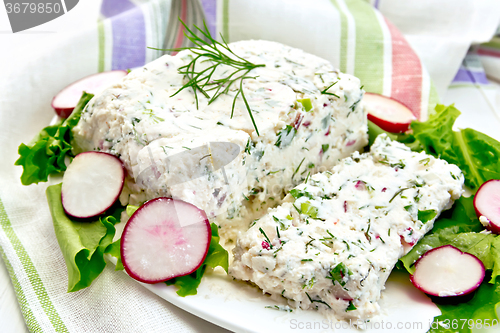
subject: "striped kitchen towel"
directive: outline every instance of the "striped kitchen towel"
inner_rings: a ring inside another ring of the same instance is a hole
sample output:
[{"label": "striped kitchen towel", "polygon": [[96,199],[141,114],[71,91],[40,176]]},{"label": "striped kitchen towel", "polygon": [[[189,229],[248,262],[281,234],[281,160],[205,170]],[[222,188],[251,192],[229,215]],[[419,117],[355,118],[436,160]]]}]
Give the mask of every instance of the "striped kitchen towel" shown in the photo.
[{"label": "striped kitchen towel", "polygon": [[[162,1],[152,1],[138,8],[127,0],[122,0],[120,6],[112,5],[115,0],[103,0],[99,34],[99,70],[122,69],[137,67],[158,57],[161,52],[146,47],[167,49],[190,46],[183,33],[178,17],[189,25],[202,26],[204,20],[214,36],[222,36],[229,42],[245,39],[265,39],[280,42],[300,48],[329,60],[342,71],[357,76],[361,81],[366,91],[390,96],[408,106],[419,119],[426,119],[429,112],[433,110],[438,98],[429,76],[418,56],[395,26],[385,18],[374,8],[364,1],[350,0],[314,1],[314,7],[311,3],[298,0],[280,1],[204,0],[200,2],[185,0],[173,1],[168,20],[161,10]],[[145,21],[145,11],[153,17]],[[156,7],[149,11],[143,7]]]},{"label": "striped kitchen towel", "polygon": [[453,87],[463,85],[488,85],[489,83],[484,69],[479,56],[477,48],[471,48],[465,57],[452,82],[449,87]]},{"label": "striped kitchen towel", "polygon": [[499,26],[496,35],[488,42],[482,44],[477,47],[477,53],[479,56],[487,76],[494,80],[498,83],[500,83],[500,26]]},{"label": "striped kitchen towel", "polygon": [[[11,64],[4,75],[8,80],[0,81],[0,110],[13,110],[17,112],[0,112],[0,145],[3,151],[0,172],[0,249],[13,283],[18,300],[29,330],[35,332],[186,332],[211,330],[208,323],[203,324],[150,293],[124,274],[107,267],[90,287],[73,293],[67,293],[67,271],[54,233],[45,195],[46,184],[22,186],[19,180],[22,170],[14,165],[19,144],[29,140],[54,117],[50,105],[51,99],[61,88],[83,76],[100,71],[131,68],[143,65],[164,53],[153,48],[172,48],[190,46],[185,39],[178,17],[189,25],[206,23],[213,36],[221,34],[230,42],[245,39],[266,39],[288,44],[327,59],[343,71],[358,76],[367,91],[391,96],[405,104],[421,119],[425,119],[437,101],[437,94],[423,63],[400,31],[369,3],[361,0],[199,0],[101,0],[100,6],[94,8],[95,1],[81,1],[70,13],[87,16],[90,23],[77,32],[64,34],[65,26],[59,27],[60,40],[46,47],[30,50],[29,56]],[[39,35],[22,35],[29,42],[35,43]]]}]

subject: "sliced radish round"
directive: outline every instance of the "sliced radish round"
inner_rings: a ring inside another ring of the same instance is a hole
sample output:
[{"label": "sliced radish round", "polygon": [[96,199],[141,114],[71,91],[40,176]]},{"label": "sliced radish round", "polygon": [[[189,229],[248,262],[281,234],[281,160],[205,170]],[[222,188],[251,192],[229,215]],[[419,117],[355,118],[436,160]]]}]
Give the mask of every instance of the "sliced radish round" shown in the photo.
[{"label": "sliced radish round", "polygon": [[85,77],[69,85],[59,92],[52,100],[52,105],[57,115],[63,118],[67,118],[72,113],[84,91],[88,93],[94,94],[98,93],[123,77],[127,75],[127,71],[121,70],[114,70],[95,74]]},{"label": "sliced radish round", "polygon": [[145,203],[131,216],[124,229],[121,239],[121,259],[127,273],[136,280],[147,283],[156,283],[192,273],[201,266],[207,254],[211,238],[211,230],[209,222],[204,211],[189,203],[171,198],[156,198]]},{"label": "sliced radish round", "polygon": [[416,118],[408,107],[397,101],[391,98],[373,93],[364,93],[363,101],[368,113],[368,119],[384,130],[389,132],[396,133],[404,132],[409,129],[409,126],[413,120],[416,120]]},{"label": "sliced radish round", "polygon": [[410,279],[413,285],[428,295],[442,297],[447,297],[467,295],[477,289],[483,281],[485,274],[485,268],[482,262],[474,255],[460,251],[459,249],[450,245],[446,245],[432,249],[427,252],[416,262],[414,275],[410,275]]},{"label": "sliced radish round", "polygon": [[62,193],[62,204],[65,211],[68,215],[78,218],[87,218],[96,216],[102,214],[115,203],[120,194],[123,187],[125,175],[125,170],[121,161],[116,157],[107,153],[91,151],[82,153],[77,155],[68,167],[63,176]]},{"label": "sliced radish round", "polygon": [[476,213],[482,224],[493,233],[500,234],[500,180],[489,180],[481,185],[476,194],[473,202]]}]

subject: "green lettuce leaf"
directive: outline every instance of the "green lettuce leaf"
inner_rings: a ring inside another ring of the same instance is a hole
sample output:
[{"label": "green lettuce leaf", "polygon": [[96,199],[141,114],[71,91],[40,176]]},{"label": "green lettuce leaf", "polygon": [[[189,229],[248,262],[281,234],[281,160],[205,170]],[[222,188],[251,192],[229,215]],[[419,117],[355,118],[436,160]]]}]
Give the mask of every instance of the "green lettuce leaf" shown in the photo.
[{"label": "green lettuce leaf", "polygon": [[434,224],[432,232],[436,232],[442,229],[455,226],[458,226],[458,232],[479,232],[484,229],[477,217],[473,204],[474,196],[466,197],[462,197],[455,201],[453,208],[450,210],[443,212],[438,220]]},{"label": "green lettuce leaf", "polygon": [[487,276],[482,284],[476,291],[472,299],[466,303],[452,304],[437,304],[442,314],[434,318],[429,333],[454,333],[458,332],[463,333],[470,333],[474,330],[470,328],[479,328],[479,321],[484,329],[486,323],[491,326],[492,321],[498,323],[499,319],[496,312],[497,307],[500,306],[500,283],[491,284],[486,282],[489,277]]},{"label": "green lettuce leaf", "polygon": [[430,116],[428,121],[424,122],[413,121],[411,125],[415,139],[423,146],[426,153],[438,156],[443,159],[458,166],[464,174],[465,178],[465,184],[470,187],[473,191],[477,190],[481,184],[488,180],[500,178],[500,143],[494,139],[484,134],[469,128],[457,131],[452,130],[453,124],[461,112],[452,105],[447,107],[439,104],[436,108],[436,113]]},{"label": "green lettuce leaf", "polygon": [[120,240],[122,239],[119,239],[112,243],[106,248],[105,253],[109,254],[117,259],[117,263],[115,269],[115,271],[124,270],[124,267],[121,259],[120,244]]},{"label": "green lettuce leaf", "polygon": [[88,287],[92,282],[103,270],[106,264],[103,256],[110,251],[116,251],[116,245],[110,247],[115,233],[115,229],[114,225],[120,221],[119,217],[124,208],[115,208],[110,211],[108,216],[102,217],[92,221],[77,221],[70,218],[65,214],[61,200],[61,190],[62,184],[58,184],[47,187],[46,194],[53,221],[54,228],[57,239],[67,266],[68,274],[68,292],[76,291]]},{"label": "green lettuce leaf", "polygon": [[66,170],[65,160],[66,156],[73,156],[71,152],[72,146],[71,147],[72,134],[71,129],[78,123],[82,111],[89,101],[94,96],[84,92],[80,100],[70,116],[65,120],[58,124],[46,127],[40,131],[34,139],[27,145],[23,143],[18,147],[19,158],[14,165],[19,165],[23,167],[23,172],[21,178],[22,185],[28,185],[41,182],[46,182],[50,174],[57,173]]},{"label": "green lettuce leaf", "polygon": [[165,282],[168,285],[174,285],[178,287],[177,294],[182,297],[190,295],[197,295],[197,290],[207,266],[214,268],[220,266],[228,273],[228,253],[219,243],[218,227],[212,222],[211,227],[212,236],[211,241],[207,255],[202,265],[194,272],[190,274],[172,279]]},{"label": "green lettuce leaf", "polygon": [[374,123],[372,121],[368,120],[368,126],[369,146],[373,144],[378,135],[385,133],[390,139],[395,140],[398,138],[396,134],[388,132],[382,129]]},{"label": "green lettuce leaf", "polygon": [[368,127],[369,143],[368,147],[372,145],[375,140],[377,136],[383,133],[387,135],[390,139],[398,141],[404,144],[414,151],[420,152],[424,150],[424,148],[419,141],[415,139],[415,137],[411,134],[397,133],[399,134],[388,132],[382,129],[378,126],[369,120],[368,121]]},{"label": "green lettuce leaf", "polygon": [[425,152],[435,156],[440,155],[449,159],[458,160],[456,153],[456,151],[452,150],[454,141],[453,126],[460,113],[454,106],[445,107],[444,105],[437,105],[435,109],[436,112],[430,116],[428,120],[424,122],[412,121],[411,128],[415,137],[423,146]]},{"label": "green lettuce leaf", "polygon": [[139,209],[139,206],[131,205],[127,205],[126,210],[127,215],[130,217],[134,214],[133,213]]}]

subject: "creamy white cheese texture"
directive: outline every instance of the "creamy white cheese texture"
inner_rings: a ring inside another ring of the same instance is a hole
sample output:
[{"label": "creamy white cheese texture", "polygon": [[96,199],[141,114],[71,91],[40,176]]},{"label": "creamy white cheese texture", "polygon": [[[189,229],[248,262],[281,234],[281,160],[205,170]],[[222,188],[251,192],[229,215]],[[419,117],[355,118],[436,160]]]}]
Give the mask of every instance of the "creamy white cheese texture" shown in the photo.
[{"label": "creamy white cheese texture", "polygon": [[450,208],[454,201],[461,196],[464,177],[458,167],[423,153],[415,153],[404,145],[390,140],[386,135],[380,135],[372,146],[370,153],[360,154],[356,152],[331,170],[313,175],[304,183],[293,189],[280,206],[271,210],[238,239],[234,252],[235,258],[229,273],[239,279],[253,282],[266,293],[285,297],[291,305],[306,309],[312,308],[334,312],[337,318],[367,319],[378,313],[380,294],[391,271],[399,258],[403,255],[427,232],[431,229],[435,220],[442,210]]},{"label": "creamy white cheese texture", "polygon": [[[191,87],[178,92],[188,80],[178,70],[194,58],[190,50],[183,51],[174,56],[166,55],[127,75],[123,80],[91,99],[73,132],[79,150],[99,150],[117,155],[123,162],[128,172],[125,188],[120,198],[123,204],[139,204],[154,197],[171,196],[191,203],[205,210],[210,218],[222,226],[222,234],[233,240],[239,230],[247,228],[250,221],[281,201],[289,189],[302,182],[312,173],[330,168],[344,158],[367,144],[366,114],[360,101],[363,95],[359,80],[353,76],[340,73],[327,61],[297,49],[273,42],[261,41],[241,41],[228,45],[235,54],[255,64],[265,64],[249,72],[242,86],[260,134],[257,134],[241,96],[237,98],[233,108],[233,101],[240,88],[239,81],[209,104],[209,99],[198,92],[198,106]],[[216,167],[212,150],[213,142],[233,143],[235,158],[222,168]],[[216,68],[213,79],[227,78],[235,69],[223,65]],[[208,60],[196,64],[200,70],[214,64]]]}]

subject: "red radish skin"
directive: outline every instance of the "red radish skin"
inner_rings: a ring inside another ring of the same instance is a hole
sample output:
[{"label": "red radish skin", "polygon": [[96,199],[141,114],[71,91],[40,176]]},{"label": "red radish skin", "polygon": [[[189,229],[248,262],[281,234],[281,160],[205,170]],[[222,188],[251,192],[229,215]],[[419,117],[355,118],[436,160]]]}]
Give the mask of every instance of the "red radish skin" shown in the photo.
[{"label": "red radish skin", "polygon": [[363,100],[363,102],[368,113],[368,119],[384,130],[393,133],[401,133],[407,131],[412,121],[416,119],[410,109],[398,101],[385,96],[373,93],[365,93]]},{"label": "red radish skin", "polygon": [[121,70],[115,70],[95,74],[85,77],[77,81],[72,83],[60,91],[53,99],[51,104],[57,115],[63,118],[67,118],[72,113],[84,91],[88,93],[94,94],[98,93],[123,77],[127,75],[127,71]]},{"label": "red radish skin", "polygon": [[500,234],[500,180],[490,180],[482,184],[476,193],[473,203],[477,215],[483,225],[493,233]]},{"label": "red radish skin", "polygon": [[427,251],[415,264],[415,270],[414,274],[410,275],[410,280],[414,286],[428,295],[438,297],[457,297],[467,295],[473,292],[479,287],[483,280],[485,275],[485,268],[483,263],[478,258],[471,254],[464,252],[453,246],[449,245],[445,245]]},{"label": "red radish skin", "polygon": [[204,211],[189,203],[175,199],[161,197],[148,201],[133,214],[125,226],[121,239],[121,259],[127,273],[133,278],[141,282],[151,284],[166,281],[176,277],[187,275],[194,272],[201,266],[207,255],[211,239],[211,228],[207,217]]},{"label": "red radish skin", "polygon": [[89,151],[77,155],[64,173],[61,194],[62,205],[66,213],[70,216],[82,219],[94,217],[103,213],[113,205],[117,200],[123,188],[125,176],[125,169],[122,162],[115,156],[104,152]]}]

